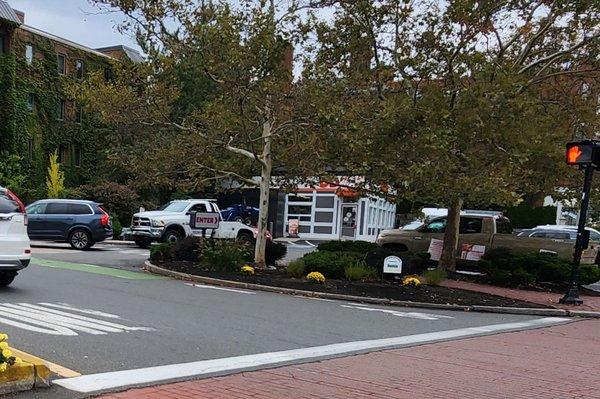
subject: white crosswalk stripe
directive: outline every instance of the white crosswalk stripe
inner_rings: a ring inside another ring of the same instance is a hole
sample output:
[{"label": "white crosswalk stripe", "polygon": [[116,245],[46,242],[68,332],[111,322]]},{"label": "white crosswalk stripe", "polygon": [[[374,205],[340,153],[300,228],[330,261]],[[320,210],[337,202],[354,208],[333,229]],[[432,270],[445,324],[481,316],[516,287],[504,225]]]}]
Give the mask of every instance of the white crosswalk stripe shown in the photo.
[{"label": "white crosswalk stripe", "polygon": [[438,320],[443,318],[446,319],[453,319],[453,316],[447,316],[443,315],[426,313],[416,312],[404,312],[391,309],[372,308],[363,306],[347,305],[340,305],[344,308],[357,309],[367,311],[384,313],[399,317],[408,318],[418,319],[423,320]]},{"label": "white crosswalk stripe", "polygon": [[[80,333],[95,335],[104,335],[108,333],[118,333],[134,331],[154,331],[154,329],[146,327],[131,327],[114,322],[121,317],[87,309],[79,309],[66,304],[41,303],[37,304],[20,303],[16,304],[6,303],[0,303],[0,323],[34,332],[51,335],[70,336],[76,336]],[[80,314],[92,315],[112,319],[107,321],[82,315]],[[64,309],[70,311],[59,310]]]}]

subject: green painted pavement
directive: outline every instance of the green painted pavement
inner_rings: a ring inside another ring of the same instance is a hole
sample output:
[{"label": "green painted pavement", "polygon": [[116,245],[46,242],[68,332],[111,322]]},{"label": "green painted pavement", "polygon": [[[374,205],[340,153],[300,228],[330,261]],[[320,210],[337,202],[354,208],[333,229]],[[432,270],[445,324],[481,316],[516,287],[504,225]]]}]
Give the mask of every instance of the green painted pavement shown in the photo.
[{"label": "green painted pavement", "polygon": [[140,272],[136,272],[88,264],[83,264],[60,261],[49,260],[37,258],[32,258],[32,263],[40,266],[54,268],[78,271],[102,275],[110,276],[118,278],[133,280],[152,280],[165,279],[162,277]]}]

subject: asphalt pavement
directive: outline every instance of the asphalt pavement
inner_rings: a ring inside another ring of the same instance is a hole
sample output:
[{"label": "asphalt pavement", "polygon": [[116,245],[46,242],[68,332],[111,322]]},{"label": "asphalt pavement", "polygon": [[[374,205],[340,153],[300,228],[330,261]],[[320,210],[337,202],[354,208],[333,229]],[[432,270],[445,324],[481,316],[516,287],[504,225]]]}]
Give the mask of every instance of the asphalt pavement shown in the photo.
[{"label": "asphalt pavement", "polygon": [[[0,290],[0,330],[9,334],[11,344],[17,348],[83,375],[144,368],[250,355],[260,355],[264,358],[281,351],[321,348],[342,343],[361,343],[393,338],[400,343],[404,337],[440,332],[439,339],[447,339],[444,332],[476,327],[472,331],[483,334],[495,331],[490,326],[524,322],[528,323],[539,318],[527,316],[382,307],[337,301],[318,300],[277,294],[189,284],[185,282],[154,276],[141,271],[140,267],[149,251],[127,246],[99,245],[92,251],[78,252],[58,243],[33,247],[33,263],[19,275],[11,287]],[[15,397],[57,398],[83,397],[87,394],[56,387],[49,390],[26,393]],[[528,328],[524,325],[514,325],[514,329]]]}]

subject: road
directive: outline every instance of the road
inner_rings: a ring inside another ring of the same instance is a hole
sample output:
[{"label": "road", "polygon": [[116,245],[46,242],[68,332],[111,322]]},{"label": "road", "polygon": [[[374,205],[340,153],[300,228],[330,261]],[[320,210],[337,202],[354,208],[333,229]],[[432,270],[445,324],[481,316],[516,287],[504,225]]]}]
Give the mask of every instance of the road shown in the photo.
[{"label": "road", "polygon": [[[440,340],[461,336],[446,332],[469,328],[468,334],[486,334],[498,328],[492,326],[518,322],[526,323],[521,325],[508,325],[499,329],[520,329],[533,327],[538,317],[383,307],[336,301],[326,301],[276,294],[188,284],[182,281],[158,277],[140,271],[139,267],[148,256],[148,250],[99,244],[94,251],[76,252],[60,244],[34,248],[32,265],[17,277],[13,286],[0,290],[0,330],[10,335],[12,346],[84,375],[165,365],[173,365],[246,355],[257,355],[265,365],[278,351],[299,350],[289,358],[301,362],[307,355],[302,348],[316,348],[311,356],[322,357],[359,352],[385,346],[400,346],[410,341],[403,338],[420,334],[438,333],[426,339]],[[85,392],[55,387],[49,390],[17,395],[17,397],[64,398],[86,396]],[[341,349],[336,347],[332,353],[331,344],[352,343]],[[176,366],[172,379],[178,379],[179,371],[186,366]],[[369,343],[386,338],[395,338],[390,341]],[[556,324],[565,320],[551,320]]]}]

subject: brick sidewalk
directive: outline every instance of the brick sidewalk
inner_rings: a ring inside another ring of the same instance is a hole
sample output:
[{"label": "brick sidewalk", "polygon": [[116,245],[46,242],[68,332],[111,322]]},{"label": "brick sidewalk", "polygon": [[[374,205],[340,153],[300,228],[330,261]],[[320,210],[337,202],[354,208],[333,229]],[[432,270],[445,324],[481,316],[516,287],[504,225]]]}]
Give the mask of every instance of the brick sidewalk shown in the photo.
[{"label": "brick sidewalk", "polygon": [[558,303],[559,299],[564,295],[560,294],[519,289],[514,289],[475,283],[448,279],[442,282],[440,285],[451,288],[456,288],[486,293],[539,304],[563,309],[600,312],[600,296],[592,296],[580,295],[585,304],[579,306],[571,305],[563,305]]},{"label": "brick sidewalk", "polygon": [[550,328],[503,334],[366,354],[302,365],[289,366],[228,376],[133,390],[101,397],[105,399],[192,399],[248,399],[253,398],[276,399],[361,399],[366,398],[397,399],[438,398],[451,399],[558,398],[600,399],[600,374],[596,373],[600,366],[600,320],[587,320]]}]

